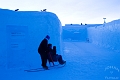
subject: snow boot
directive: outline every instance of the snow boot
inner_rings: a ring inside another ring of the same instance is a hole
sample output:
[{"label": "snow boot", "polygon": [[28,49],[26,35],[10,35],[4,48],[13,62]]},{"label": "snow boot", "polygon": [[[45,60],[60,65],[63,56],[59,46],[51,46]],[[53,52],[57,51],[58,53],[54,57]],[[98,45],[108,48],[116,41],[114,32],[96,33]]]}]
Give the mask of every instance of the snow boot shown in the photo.
[{"label": "snow boot", "polygon": [[66,63],[66,61],[62,61],[60,64],[62,65]]},{"label": "snow boot", "polygon": [[43,69],[48,70],[48,67],[47,66],[43,66]]}]

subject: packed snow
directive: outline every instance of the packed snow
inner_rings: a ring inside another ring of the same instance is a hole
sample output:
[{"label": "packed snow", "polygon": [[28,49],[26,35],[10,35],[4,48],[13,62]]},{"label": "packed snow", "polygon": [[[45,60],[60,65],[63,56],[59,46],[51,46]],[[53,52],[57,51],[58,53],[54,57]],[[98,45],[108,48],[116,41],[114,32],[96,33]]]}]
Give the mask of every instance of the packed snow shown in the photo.
[{"label": "packed snow", "polygon": [[[0,9],[0,21],[0,38],[1,36],[0,44],[2,45],[0,51],[0,80],[54,80],[120,80],[120,47],[119,49],[120,37],[119,38],[120,30],[120,20],[116,20],[105,24],[91,26],[90,24],[86,25],[77,25],[75,28],[75,25],[66,26],[62,27],[59,19],[56,14],[49,12],[25,11],[27,12],[20,11],[16,12],[10,10]],[[41,60],[37,50],[38,47],[40,42],[47,34],[49,34],[51,38],[49,42],[57,46],[57,53],[62,55],[63,59],[67,61],[66,65],[65,66],[61,68],[48,70],[44,71],[34,72],[26,72],[23,70],[28,69],[29,69],[41,67]]]}]

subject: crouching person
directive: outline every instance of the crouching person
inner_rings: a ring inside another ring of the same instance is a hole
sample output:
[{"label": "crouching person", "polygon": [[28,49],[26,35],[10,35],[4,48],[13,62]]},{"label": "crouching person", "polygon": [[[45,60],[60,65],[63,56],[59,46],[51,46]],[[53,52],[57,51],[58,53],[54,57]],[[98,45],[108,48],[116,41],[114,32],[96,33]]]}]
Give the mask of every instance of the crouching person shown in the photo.
[{"label": "crouching person", "polygon": [[48,58],[49,62],[57,62],[58,60],[59,64],[63,65],[63,64],[67,62],[65,61],[64,61],[61,55],[56,54],[56,46],[53,46],[53,50],[52,48],[52,44],[48,44]]}]

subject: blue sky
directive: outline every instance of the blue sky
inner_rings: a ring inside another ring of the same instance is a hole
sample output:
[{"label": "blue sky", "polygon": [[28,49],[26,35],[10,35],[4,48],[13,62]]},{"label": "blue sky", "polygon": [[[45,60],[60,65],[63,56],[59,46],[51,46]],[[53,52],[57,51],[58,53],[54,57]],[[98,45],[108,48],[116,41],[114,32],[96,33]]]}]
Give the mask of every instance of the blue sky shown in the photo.
[{"label": "blue sky", "polygon": [[98,23],[103,23],[103,17],[107,18],[106,19],[106,22],[109,22],[116,19],[120,19],[120,4],[119,6],[120,0],[0,0],[0,8],[7,9],[9,9],[13,10],[17,8],[18,8],[22,11],[40,11],[41,9],[45,9],[46,7],[47,11],[48,11],[56,13],[62,23],[62,25],[71,23],[76,24],[85,23],[89,24],[90,22],[91,24]]}]

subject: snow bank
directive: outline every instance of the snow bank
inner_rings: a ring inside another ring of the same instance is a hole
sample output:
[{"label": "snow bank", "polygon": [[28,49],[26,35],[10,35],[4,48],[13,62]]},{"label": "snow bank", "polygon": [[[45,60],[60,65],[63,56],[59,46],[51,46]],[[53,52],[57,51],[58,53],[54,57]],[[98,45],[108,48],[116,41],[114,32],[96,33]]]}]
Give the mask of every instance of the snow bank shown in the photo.
[{"label": "snow bank", "polygon": [[95,44],[103,47],[112,49],[118,51],[120,51],[120,44],[119,46],[120,40],[120,18],[119,20],[115,20],[111,22],[101,25],[102,26],[92,27],[88,28],[88,35],[91,42]]},{"label": "snow bank", "polygon": [[46,12],[30,11],[15,11],[17,12],[10,10],[4,9],[0,9],[0,36],[1,38],[0,42],[1,46],[0,53],[0,69],[9,68],[14,68],[28,66],[34,66],[39,64],[39,66],[41,65],[40,58],[37,51],[39,44],[41,41],[47,34],[50,35],[51,38],[49,42],[57,46],[57,52],[60,53],[61,51],[61,31],[61,23],[56,14],[50,12]]}]

